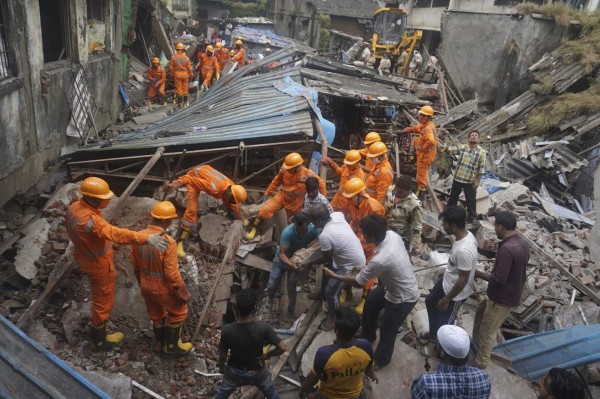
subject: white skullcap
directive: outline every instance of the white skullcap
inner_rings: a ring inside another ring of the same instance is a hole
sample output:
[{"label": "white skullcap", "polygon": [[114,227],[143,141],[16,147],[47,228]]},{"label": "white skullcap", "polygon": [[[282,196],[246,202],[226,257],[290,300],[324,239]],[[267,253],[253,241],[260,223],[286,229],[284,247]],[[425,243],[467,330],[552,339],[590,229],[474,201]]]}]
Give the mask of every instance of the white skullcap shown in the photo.
[{"label": "white skullcap", "polygon": [[466,331],[458,326],[450,325],[443,325],[438,331],[437,336],[438,342],[446,353],[451,356],[458,359],[462,359],[468,356],[470,345],[470,340]]}]

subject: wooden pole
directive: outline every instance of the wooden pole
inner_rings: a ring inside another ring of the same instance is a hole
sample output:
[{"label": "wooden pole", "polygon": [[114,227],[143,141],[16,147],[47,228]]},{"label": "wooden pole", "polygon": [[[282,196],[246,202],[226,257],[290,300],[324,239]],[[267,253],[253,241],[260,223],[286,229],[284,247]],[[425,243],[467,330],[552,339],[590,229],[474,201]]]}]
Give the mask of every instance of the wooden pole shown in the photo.
[{"label": "wooden pole", "polygon": [[[73,244],[70,243],[68,249],[58,262],[54,267],[49,277],[46,287],[39,297],[35,300],[21,316],[18,320],[17,326],[24,330],[29,326],[32,321],[36,319],[39,313],[65,278],[67,277],[76,266],[72,253]],[[129,197],[164,152],[164,147],[160,147],[142,170],[130,184],[121,196],[116,200],[116,204],[105,212],[103,216],[106,220],[110,221],[118,215],[124,204]]]},{"label": "wooden pole", "polygon": [[[321,140],[321,157],[326,157],[328,153],[328,145],[327,141],[323,132],[322,126],[319,120],[317,118],[316,123],[316,125],[319,136]],[[320,169],[320,176],[323,181],[326,181],[327,173],[327,167],[323,164],[321,162]]]}]

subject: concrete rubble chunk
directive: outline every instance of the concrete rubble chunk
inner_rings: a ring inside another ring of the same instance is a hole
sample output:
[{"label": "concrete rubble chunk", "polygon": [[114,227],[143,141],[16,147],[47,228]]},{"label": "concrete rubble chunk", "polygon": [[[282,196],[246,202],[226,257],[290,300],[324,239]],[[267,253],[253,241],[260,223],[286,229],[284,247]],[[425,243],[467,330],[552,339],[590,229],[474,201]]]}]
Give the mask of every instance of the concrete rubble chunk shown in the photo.
[{"label": "concrete rubble chunk", "polygon": [[531,193],[529,189],[522,184],[518,183],[513,183],[505,189],[497,191],[490,195],[490,199],[493,205],[499,204],[505,201],[511,201],[518,205],[521,205],[531,200]]},{"label": "concrete rubble chunk", "polygon": [[49,330],[45,328],[41,320],[36,320],[27,331],[28,336],[32,339],[36,341],[45,348],[51,351],[55,351],[60,347],[56,338]]},{"label": "concrete rubble chunk", "polygon": [[600,307],[592,302],[577,303],[577,302],[572,305],[567,305],[559,306],[554,312],[554,325],[555,329],[561,329],[588,324],[597,324],[600,320]]},{"label": "concrete rubble chunk", "polygon": [[34,263],[42,254],[42,250],[48,239],[48,235],[50,231],[51,227],[47,220],[43,218],[34,222],[28,229],[29,233],[18,242],[19,249],[14,262],[16,271],[23,277],[30,280],[34,278],[38,273],[38,269]]},{"label": "concrete rubble chunk", "polygon": [[75,331],[83,331],[89,321],[91,313],[91,302],[87,302],[81,303],[73,302],[69,308],[65,312],[62,318],[61,323],[67,340],[70,345],[73,341]]},{"label": "concrete rubble chunk", "polygon": [[103,372],[77,370],[83,377],[114,399],[129,399],[132,397],[131,378],[119,373],[120,374],[114,374]]}]

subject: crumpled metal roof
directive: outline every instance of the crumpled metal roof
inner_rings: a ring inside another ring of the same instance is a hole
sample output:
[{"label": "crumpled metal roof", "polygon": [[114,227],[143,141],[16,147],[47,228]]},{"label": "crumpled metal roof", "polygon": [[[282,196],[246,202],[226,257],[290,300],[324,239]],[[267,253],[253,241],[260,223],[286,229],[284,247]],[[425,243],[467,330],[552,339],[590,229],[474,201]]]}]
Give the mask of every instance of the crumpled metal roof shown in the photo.
[{"label": "crumpled metal roof", "polygon": [[373,0],[310,0],[315,6],[320,13],[337,16],[362,18],[365,19],[371,19],[375,11],[381,7]]}]

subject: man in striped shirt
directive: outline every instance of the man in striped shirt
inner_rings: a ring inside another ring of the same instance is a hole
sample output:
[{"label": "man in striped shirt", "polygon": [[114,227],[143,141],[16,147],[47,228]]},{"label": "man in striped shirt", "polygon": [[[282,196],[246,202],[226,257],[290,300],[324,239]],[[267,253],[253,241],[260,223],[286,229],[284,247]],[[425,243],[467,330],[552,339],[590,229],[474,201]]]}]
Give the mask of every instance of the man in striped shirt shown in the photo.
[{"label": "man in striped shirt", "polygon": [[451,146],[446,149],[447,152],[458,156],[458,163],[453,182],[447,206],[456,206],[460,192],[464,190],[468,215],[468,221],[476,220],[476,192],[480,182],[485,167],[486,157],[486,152],[479,144],[479,133],[476,129],[469,133],[468,144],[459,146]]}]

